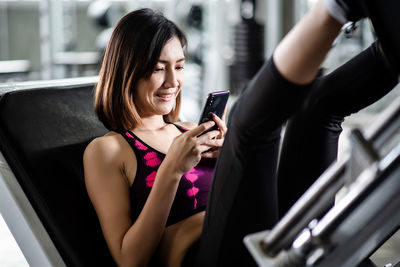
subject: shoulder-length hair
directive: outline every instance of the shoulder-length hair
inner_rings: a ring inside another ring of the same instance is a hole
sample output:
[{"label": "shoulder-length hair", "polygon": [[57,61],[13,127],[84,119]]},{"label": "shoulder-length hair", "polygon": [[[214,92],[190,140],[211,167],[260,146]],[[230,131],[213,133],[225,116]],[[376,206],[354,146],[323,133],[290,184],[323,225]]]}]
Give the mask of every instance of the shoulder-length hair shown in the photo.
[{"label": "shoulder-length hair", "polygon": [[[135,93],[138,81],[142,78],[149,78],[152,73],[159,59],[162,50],[165,45],[171,38],[176,37],[180,40],[182,47],[185,48],[187,43],[185,35],[174,23],[166,18],[161,14],[149,9],[140,9],[127,14],[118,22],[108,43],[104,56],[95,93],[95,111],[98,117],[105,127],[110,130],[127,129],[132,129],[143,124],[135,104]],[[175,106],[171,112],[163,117],[167,121],[173,122],[178,120],[181,98],[181,92],[177,96]]]}]

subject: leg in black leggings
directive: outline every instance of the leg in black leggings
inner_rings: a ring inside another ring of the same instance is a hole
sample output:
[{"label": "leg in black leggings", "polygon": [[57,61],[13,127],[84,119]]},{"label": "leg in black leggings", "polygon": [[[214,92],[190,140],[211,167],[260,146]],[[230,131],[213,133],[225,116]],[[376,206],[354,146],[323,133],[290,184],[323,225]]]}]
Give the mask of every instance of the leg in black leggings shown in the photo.
[{"label": "leg in black leggings", "polygon": [[345,117],[350,115],[375,102],[389,92],[397,83],[396,73],[392,72],[377,43],[373,43],[370,47],[348,62],[327,76],[317,78],[309,95],[299,111],[288,122],[282,147],[278,172],[279,214],[283,215],[337,157],[338,139],[342,130],[341,125]]},{"label": "leg in black leggings", "polygon": [[309,86],[297,86],[284,79],[276,69],[271,59],[262,68],[250,84],[247,90],[240,98],[231,112],[227,135],[216,168],[205,219],[204,227],[196,260],[197,266],[250,266],[254,263],[251,257],[243,245],[242,238],[248,233],[262,230],[273,226],[277,221],[278,216],[276,188],[276,171],[281,129],[282,124],[301,104]]},{"label": "leg in black leggings", "polygon": [[[276,70],[271,61],[262,68],[245,93],[240,99],[232,112],[225,144],[218,163],[210,196],[204,228],[196,261],[199,266],[224,266],[233,265],[248,266],[254,263],[242,243],[242,239],[246,234],[273,227],[277,220],[276,168],[280,134],[280,125],[298,108],[308,88],[294,85],[284,80]],[[337,149],[337,138],[341,128],[336,128],[345,114],[353,112],[374,101],[393,87],[395,83],[385,75],[386,71],[375,68],[376,73],[369,73],[371,60],[379,61],[374,51],[372,58],[369,52],[361,54],[356,61],[347,63],[353,72],[343,69],[330,76],[343,82],[336,84],[344,87],[332,87],[327,77],[313,83],[312,93],[307,99],[307,103],[303,105],[302,110],[314,110],[308,107],[320,107],[327,110],[336,107],[337,103],[342,103],[327,122],[336,122],[332,125],[316,118],[314,126],[319,125],[320,130],[316,132],[320,139],[317,143],[323,146],[319,154],[329,152],[332,148]],[[337,89],[351,95],[349,91],[358,89],[363,79],[369,79],[369,84],[373,88],[381,88],[369,92],[366,97],[356,98],[359,91],[354,94],[353,99],[335,99]],[[324,167],[332,156],[336,154],[336,149],[333,153],[328,153],[328,159],[317,157],[311,154],[314,165],[305,158],[305,163],[310,164],[310,171]],[[320,99],[332,99],[332,105],[318,105]],[[282,159],[281,166],[286,162]],[[335,118],[333,115],[342,115]],[[290,136],[291,129],[287,132]],[[319,145],[314,146],[319,149]],[[362,76],[368,74],[374,75]]]}]

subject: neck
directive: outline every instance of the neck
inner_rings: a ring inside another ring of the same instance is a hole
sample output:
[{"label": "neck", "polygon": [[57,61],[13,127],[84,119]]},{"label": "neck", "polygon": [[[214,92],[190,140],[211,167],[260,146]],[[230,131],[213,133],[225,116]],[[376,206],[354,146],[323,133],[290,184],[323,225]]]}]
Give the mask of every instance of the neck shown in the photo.
[{"label": "neck", "polygon": [[143,131],[155,131],[159,130],[167,125],[161,115],[157,115],[155,116],[143,117],[141,118],[143,123],[143,125],[135,128],[137,129],[134,130]]}]

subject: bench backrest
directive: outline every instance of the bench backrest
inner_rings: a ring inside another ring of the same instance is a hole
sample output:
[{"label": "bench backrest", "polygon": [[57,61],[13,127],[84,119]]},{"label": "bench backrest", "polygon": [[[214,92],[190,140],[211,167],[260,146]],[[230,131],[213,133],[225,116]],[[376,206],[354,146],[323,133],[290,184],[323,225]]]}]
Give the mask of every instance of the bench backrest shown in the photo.
[{"label": "bench backrest", "polygon": [[8,92],[0,96],[0,149],[6,159],[17,179],[67,266],[111,266],[115,265],[104,240],[98,220],[87,194],[84,183],[82,157],[85,148],[92,139],[98,136],[104,135],[107,131],[94,114],[93,103],[93,92],[94,84],[86,85],[50,86],[52,87],[21,90]]}]

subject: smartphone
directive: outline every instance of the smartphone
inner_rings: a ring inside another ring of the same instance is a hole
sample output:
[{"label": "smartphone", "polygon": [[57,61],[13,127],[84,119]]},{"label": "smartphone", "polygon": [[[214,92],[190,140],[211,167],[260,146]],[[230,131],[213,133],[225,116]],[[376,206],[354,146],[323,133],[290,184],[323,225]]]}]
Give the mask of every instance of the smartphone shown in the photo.
[{"label": "smartphone", "polygon": [[[217,116],[221,118],[224,112],[229,96],[229,91],[216,91],[218,92],[213,92],[208,95],[207,99],[200,117],[199,124],[203,123],[207,121],[212,120],[212,113],[216,114]],[[213,130],[218,129],[218,125],[214,125],[212,128],[204,132],[203,134],[209,131]]]}]

